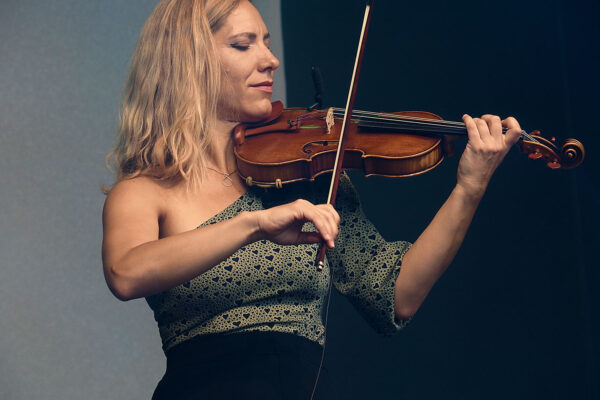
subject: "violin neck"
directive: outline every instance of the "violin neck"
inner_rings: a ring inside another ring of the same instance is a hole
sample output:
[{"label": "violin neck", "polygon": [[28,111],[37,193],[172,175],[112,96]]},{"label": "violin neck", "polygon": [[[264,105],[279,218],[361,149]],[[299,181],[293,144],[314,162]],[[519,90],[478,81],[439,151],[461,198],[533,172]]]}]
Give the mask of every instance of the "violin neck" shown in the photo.
[{"label": "violin neck", "polygon": [[[359,110],[355,110],[352,115],[353,120],[358,122],[359,127],[378,129],[401,131],[405,133],[410,133],[421,134],[428,133],[442,135],[468,136],[466,125],[462,122],[448,121],[440,119],[418,117],[387,113],[377,113]],[[503,127],[503,133],[507,132],[507,128]],[[522,138],[527,134],[523,131]],[[337,109],[333,113],[337,115]]]},{"label": "violin neck", "polygon": [[431,120],[402,117],[386,118],[382,120],[376,118],[360,116],[356,118],[360,127],[365,128],[381,129],[385,130],[400,131],[404,133],[412,133],[421,134],[426,133],[446,135],[467,136],[467,130],[464,123],[455,122],[440,120]]},{"label": "violin neck", "polygon": [[[357,122],[360,127],[401,132],[406,133],[444,135],[450,135],[468,137],[466,126],[463,122],[447,121],[442,119],[428,118],[390,113],[380,113],[357,110],[354,110],[352,114],[352,120]],[[521,139],[528,140],[536,140],[523,130],[521,134]],[[333,111],[335,117],[341,117],[344,109],[334,108]],[[502,127],[503,134],[509,129]]]}]

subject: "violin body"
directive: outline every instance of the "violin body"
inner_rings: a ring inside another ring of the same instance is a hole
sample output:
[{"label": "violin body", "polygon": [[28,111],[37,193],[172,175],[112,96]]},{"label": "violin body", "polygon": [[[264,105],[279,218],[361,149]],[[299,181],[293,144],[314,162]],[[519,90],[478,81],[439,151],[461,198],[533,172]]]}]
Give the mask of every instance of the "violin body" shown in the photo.
[{"label": "violin body", "polygon": [[[335,124],[328,130],[326,121],[322,118],[321,113],[299,119],[308,113],[305,108],[290,108],[281,110],[277,117],[260,126],[238,126],[234,133],[235,147],[234,151],[237,158],[238,172],[249,184],[271,186],[305,180],[313,180],[319,175],[332,171],[340,136],[341,124]],[[405,177],[424,173],[434,168],[442,162],[444,157],[443,139],[439,137],[398,132],[396,129],[388,131],[361,126],[356,120],[351,122],[345,148],[343,168],[362,170],[366,176]],[[414,111],[393,113],[399,115],[441,120],[439,116],[428,112]]]},{"label": "violin body", "polygon": [[[325,110],[308,111],[303,108],[283,108],[282,102],[274,102],[271,117],[257,125],[240,124],[234,130],[234,152],[237,159],[238,172],[248,185],[280,187],[287,183],[307,180],[311,181],[323,173],[331,172],[335,163],[342,124]],[[417,175],[430,171],[441,163],[446,155],[452,154],[451,142],[445,138],[450,134],[466,134],[465,128],[443,120],[440,116],[424,111],[404,111],[393,113],[368,113],[368,117],[351,119],[344,145],[344,151],[342,168],[361,170],[367,176],[404,177]],[[554,138],[547,140],[536,131],[525,135],[519,143],[522,152],[527,153],[531,159],[543,159],[551,169],[574,168],[582,162],[585,154],[583,146],[576,139],[568,139],[561,149],[556,147]]]}]

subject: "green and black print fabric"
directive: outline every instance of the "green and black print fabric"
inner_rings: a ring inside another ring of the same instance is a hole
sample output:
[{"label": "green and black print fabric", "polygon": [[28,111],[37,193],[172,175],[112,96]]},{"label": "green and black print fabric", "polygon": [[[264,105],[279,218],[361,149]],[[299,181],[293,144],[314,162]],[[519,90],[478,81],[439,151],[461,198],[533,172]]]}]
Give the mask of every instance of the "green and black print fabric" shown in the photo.
[{"label": "green and black print fabric", "polygon": [[[317,245],[283,246],[264,240],[242,247],[228,258],[205,273],[175,288],[146,298],[158,324],[164,351],[197,335],[254,331],[275,331],[299,335],[321,344],[325,341],[322,312],[331,276],[335,288],[344,294],[377,332],[391,334],[402,328],[408,321],[396,321],[394,314],[394,284],[400,269],[402,257],[411,244],[404,242],[386,242],[362,212],[356,192],[347,176],[343,175],[340,183],[336,207],[341,217],[340,229],[335,248],[327,251],[328,266],[322,271],[317,271],[315,265]],[[315,203],[324,202],[325,184],[295,184],[282,190],[252,188],[221,212],[202,224],[199,228],[229,219],[244,211],[255,211],[302,198]],[[307,224],[306,229],[315,229]]]}]

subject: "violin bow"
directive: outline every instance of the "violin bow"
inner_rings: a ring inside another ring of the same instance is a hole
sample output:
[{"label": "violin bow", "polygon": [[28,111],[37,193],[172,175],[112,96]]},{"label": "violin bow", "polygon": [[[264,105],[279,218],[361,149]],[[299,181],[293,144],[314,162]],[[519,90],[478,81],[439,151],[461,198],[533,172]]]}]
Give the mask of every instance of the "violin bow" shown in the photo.
[{"label": "violin bow", "polygon": [[[339,141],[330,186],[327,203],[333,206],[335,203],[343,161],[346,138],[349,124],[348,123],[352,115],[357,88],[357,84],[361,67],[371,15],[372,7],[375,0],[369,0],[366,5],[361,32],[351,80]],[[324,267],[324,262],[326,250],[326,245],[322,240],[317,256],[317,270],[322,271]]]}]

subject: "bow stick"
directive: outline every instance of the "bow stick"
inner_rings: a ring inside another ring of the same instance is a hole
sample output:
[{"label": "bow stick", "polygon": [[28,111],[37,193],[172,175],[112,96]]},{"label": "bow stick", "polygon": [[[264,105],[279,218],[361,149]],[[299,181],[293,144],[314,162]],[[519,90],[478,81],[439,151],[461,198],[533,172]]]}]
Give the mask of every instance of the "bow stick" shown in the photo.
[{"label": "bow stick", "polygon": [[[356,94],[357,84],[363,57],[372,8],[374,0],[370,0],[366,5],[359,42],[346,105],[334,166],[328,197],[328,204],[334,205],[336,198],[340,175],[342,167],[349,119],[351,118]],[[324,263],[326,247],[322,240],[317,257],[317,270],[322,271],[324,267]]]}]

